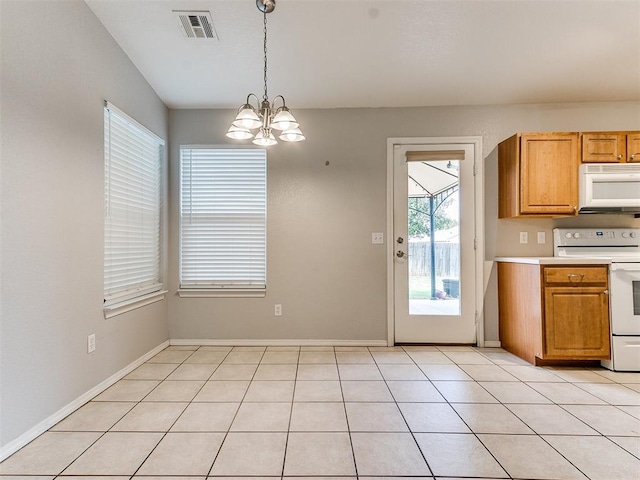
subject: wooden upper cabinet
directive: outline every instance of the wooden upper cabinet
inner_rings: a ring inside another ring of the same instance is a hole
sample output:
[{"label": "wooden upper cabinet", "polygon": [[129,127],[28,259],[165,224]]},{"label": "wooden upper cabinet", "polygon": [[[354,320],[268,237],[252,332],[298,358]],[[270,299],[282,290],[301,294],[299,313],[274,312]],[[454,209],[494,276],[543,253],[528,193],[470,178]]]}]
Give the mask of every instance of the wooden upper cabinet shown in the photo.
[{"label": "wooden upper cabinet", "polygon": [[581,140],[582,154],[581,159],[583,163],[609,163],[640,162],[640,132],[586,132],[581,134],[582,142]]},{"label": "wooden upper cabinet", "polygon": [[518,217],[542,217],[571,216],[577,214],[578,193],[579,133],[528,133],[515,135],[499,144],[498,160],[499,178],[499,218]]},{"label": "wooden upper cabinet", "polygon": [[614,163],[625,161],[626,157],[626,135],[622,134],[608,133],[584,133],[582,136],[582,163],[605,163],[609,162]]},{"label": "wooden upper cabinet", "polygon": [[626,144],[627,150],[627,162],[640,162],[640,132],[636,132],[627,134]]}]

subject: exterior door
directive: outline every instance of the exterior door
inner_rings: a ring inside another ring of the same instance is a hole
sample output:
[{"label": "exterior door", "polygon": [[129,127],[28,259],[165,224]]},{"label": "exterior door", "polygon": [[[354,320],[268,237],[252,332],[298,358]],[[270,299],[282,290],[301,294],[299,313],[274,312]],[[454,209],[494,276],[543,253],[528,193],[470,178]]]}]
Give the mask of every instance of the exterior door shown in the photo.
[{"label": "exterior door", "polygon": [[474,143],[461,144],[397,144],[393,146],[393,236],[388,240],[393,246],[393,292],[394,342],[401,343],[476,344],[476,319],[477,261],[474,247],[476,218],[474,178]]}]

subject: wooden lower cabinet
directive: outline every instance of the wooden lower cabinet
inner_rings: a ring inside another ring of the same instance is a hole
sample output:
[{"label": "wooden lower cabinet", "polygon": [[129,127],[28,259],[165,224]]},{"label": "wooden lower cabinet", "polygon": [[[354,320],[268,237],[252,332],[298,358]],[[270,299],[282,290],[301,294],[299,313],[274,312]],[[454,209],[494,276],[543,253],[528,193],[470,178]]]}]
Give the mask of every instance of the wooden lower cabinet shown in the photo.
[{"label": "wooden lower cabinet", "polygon": [[606,266],[550,266],[516,263],[498,262],[499,319],[500,340],[502,347],[533,364],[554,360],[600,360],[610,358],[608,271]]},{"label": "wooden lower cabinet", "polygon": [[608,359],[610,352],[608,302],[607,294],[603,293],[603,287],[544,287],[544,333],[543,354],[544,358],[568,358]]}]

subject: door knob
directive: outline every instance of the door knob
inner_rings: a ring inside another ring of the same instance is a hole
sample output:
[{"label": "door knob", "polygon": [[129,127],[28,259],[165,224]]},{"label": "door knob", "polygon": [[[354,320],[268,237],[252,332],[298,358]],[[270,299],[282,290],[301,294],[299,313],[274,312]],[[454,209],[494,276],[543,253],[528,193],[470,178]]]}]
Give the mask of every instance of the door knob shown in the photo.
[{"label": "door knob", "polygon": [[400,250],[399,249],[396,253],[396,256],[399,258],[407,258],[410,256],[404,252]]}]

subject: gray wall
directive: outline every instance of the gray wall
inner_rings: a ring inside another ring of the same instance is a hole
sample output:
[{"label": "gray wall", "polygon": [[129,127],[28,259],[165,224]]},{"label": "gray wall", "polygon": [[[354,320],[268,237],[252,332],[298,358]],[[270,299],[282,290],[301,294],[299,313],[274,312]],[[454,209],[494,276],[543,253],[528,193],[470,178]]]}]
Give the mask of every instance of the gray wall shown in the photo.
[{"label": "gray wall", "polygon": [[[103,98],[112,102],[162,137],[167,138],[167,109],[83,1],[5,1],[1,1],[1,92],[2,112],[0,198],[0,271],[0,445],[5,445],[144,354],[168,339],[166,300],[108,320],[103,319]],[[87,355],[87,334],[96,333],[97,350]]]},{"label": "gray wall", "polygon": [[[171,297],[169,303],[170,337],[176,339],[325,339],[358,340],[386,339],[386,248],[371,244],[371,232],[386,230],[386,139],[393,137],[482,136],[485,162],[485,211],[486,247],[485,338],[497,340],[497,295],[493,257],[501,255],[552,255],[551,230],[557,225],[640,225],[630,216],[596,216],[565,219],[497,220],[497,143],[517,132],[640,129],[640,102],[621,103],[604,103],[375,109],[294,110],[309,139],[299,144],[281,144],[268,150],[268,282],[267,297],[260,299],[200,299]],[[178,195],[179,161],[179,144],[229,144],[224,134],[235,113],[229,110],[171,110],[170,115],[170,196],[175,199]],[[170,209],[170,287],[173,292],[178,288],[178,204],[174,200]],[[530,242],[526,247],[518,243],[519,231],[529,231]],[[534,235],[539,231],[547,232],[547,244],[537,246]],[[283,304],[283,317],[275,317],[272,310],[275,303]]]}]

